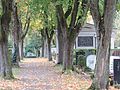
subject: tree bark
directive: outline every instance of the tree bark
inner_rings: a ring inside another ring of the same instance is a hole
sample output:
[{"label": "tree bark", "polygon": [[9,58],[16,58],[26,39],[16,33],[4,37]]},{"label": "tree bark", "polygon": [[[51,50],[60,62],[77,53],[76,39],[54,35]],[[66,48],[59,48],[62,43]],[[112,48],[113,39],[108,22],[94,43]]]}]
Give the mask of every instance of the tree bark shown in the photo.
[{"label": "tree bark", "polygon": [[24,56],[23,47],[23,40],[22,40],[20,41],[19,42],[19,50],[20,56],[20,60],[23,60]]},{"label": "tree bark", "polygon": [[[53,30],[49,31],[48,32],[48,28],[45,28],[45,32],[47,41],[47,47],[48,57],[49,61],[52,61],[52,57],[51,48],[51,43],[54,33],[54,31]],[[52,29],[53,29],[53,28],[52,27]]]},{"label": "tree bark", "polygon": [[[63,66],[64,66],[63,70],[72,70],[73,52],[75,40],[79,33],[82,27],[83,26],[87,16],[88,8],[88,0],[82,0],[81,2],[81,4],[79,0],[75,0],[73,1],[73,5],[72,12],[71,9],[67,9],[70,10],[71,14],[69,13],[68,15],[66,14],[64,14],[64,10],[63,9],[62,4],[56,5],[56,13],[58,21],[58,26],[59,24],[62,32],[63,37],[62,38],[62,39],[64,43],[63,44]],[[69,26],[67,23],[67,18],[65,18],[69,16],[70,14],[71,16],[71,20]],[[81,6],[82,13],[79,16],[78,13],[78,9],[80,4],[82,5]],[[68,16],[64,16],[66,15],[67,15]]]},{"label": "tree bark", "polygon": [[1,0],[2,6],[2,13],[1,20],[0,25],[1,23],[0,35],[1,33],[0,38],[0,45],[2,50],[0,51],[2,55],[1,60],[3,62],[2,65],[2,72],[3,78],[8,79],[12,79],[13,77],[11,63],[11,61],[8,56],[8,37],[9,33],[8,35],[9,30],[9,26],[11,19],[12,6],[12,2],[14,1],[10,0],[5,0],[7,1]]},{"label": "tree bark", "polygon": [[[100,16],[99,10],[97,6],[99,3],[99,2],[92,0],[91,1],[91,11],[95,25],[97,36],[98,44],[97,51],[96,64],[94,78],[93,82],[90,88],[88,89],[93,90],[108,90],[109,82],[109,68],[110,52],[110,48],[111,38],[113,22],[113,17],[115,10],[115,4],[116,0],[104,0],[104,9],[103,13],[104,11],[103,17],[101,14]],[[96,5],[96,7],[94,6],[92,5]],[[97,10],[94,10],[95,9]]]},{"label": "tree bark", "polygon": [[[0,52],[1,58],[0,56],[1,68],[1,76],[5,79],[13,79],[14,78],[12,72],[11,60],[10,59],[8,56],[8,44],[7,35],[6,37],[5,33],[2,32],[2,36],[3,35],[1,40],[0,43]],[[4,40],[4,41],[3,42],[3,40]]]},{"label": "tree bark", "polygon": [[0,68],[1,73],[0,74],[3,78],[5,75],[5,70],[4,72],[5,68],[5,65],[3,57],[3,44],[4,43],[0,42],[0,65],[1,63]]},{"label": "tree bark", "polygon": [[3,41],[3,49],[4,47],[3,51],[4,63],[3,65],[5,65],[4,68],[4,72],[3,70],[4,74],[3,78],[8,79],[13,79],[14,78],[12,72],[11,60],[9,59],[8,54],[8,42],[7,39],[4,43]]},{"label": "tree bark", "polygon": [[58,46],[58,59],[57,64],[62,64],[63,62],[63,36],[61,28],[59,23],[61,22],[59,20],[57,16],[57,24],[58,22],[57,28],[57,32]]},{"label": "tree bark", "polygon": [[[19,47],[20,59],[23,60],[24,56],[24,50],[23,52],[24,46],[24,40],[29,30],[30,24],[30,19],[29,12],[27,12],[26,18],[26,22],[24,27],[22,31],[22,23],[20,19],[19,20],[19,28],[20,32],[19,30],[20,35],[19,40]],[[25,30],[24,34],[23,31],[23,30]]]},{"label": "tree bark", "polygon": [[48,44],[46,38],[44,40],[44,57],[47,58],[48,56]]},{"label": "tree bark", "polygon": [[48,53],[47,50],[48,52],[47,48],[48,48],[46,35],[45,30],[41,30],[42,42],[42,57],[43,57],[47,58],[48,54]]},{"label": "tree bark", "polygon": [[48,60],[51,61],[52,61],[52,57],[51,48],[51,42],[52,41],[48,40]]},{"label": "tree bark", "polygon": [[21,37],[22,37],[22,32],[23,34],[22,29],[22,23],[20,18],[19,21],[19,31],[20,29],[19,34],[20,34],[19,37],[19,48],[20,60],[23,60],[24,56],[23,47],[23,41]]},{"label": "tree bark", "polygon": [[13,29],[12,33],[13,37],[13,43],[14,41],[13,48],[14,48],[13,51],[14,49],[13,58],[12,57],[13,61],[13,63],[12,61],[13,65],[20,67],[19,66],[20,57],[19,50],[19,37],[20,33],[19,20],[17,12],[17,5],[15,4],[13,4],[13,16],[12,14],[13,18]]},{"label": "tree bark", "polygon": [[[43,58],[44,57],[44,40],[42,39],[42,53],[41,53]],[[43,38],[43,37],[42,37]]]},{"label": "tree bark", "polygon": [[66,40],[64,39],[66,43],[64,43],[64,47],[62,48],[64,48],[63,53],[63,68],[64,66],[63,70],[65,71],[74,69],[73,68],[73,54],[74,44],[74,40],[73,42],[69,42],[69,40]]},{"label": "tree bark", "polygon": [[44,30],[41,30],[42,42],[42,53],[41,53],[43,58],[44,56],[45,58],[44,52],[44,48],[45,50],[44,46],[45,42],[44,44],[45,34]]},{"label": "tree bark", "polygon": [[40,49],[37,49],[37,57],[41,57],[40,56],[41,52],[40,54]]}]

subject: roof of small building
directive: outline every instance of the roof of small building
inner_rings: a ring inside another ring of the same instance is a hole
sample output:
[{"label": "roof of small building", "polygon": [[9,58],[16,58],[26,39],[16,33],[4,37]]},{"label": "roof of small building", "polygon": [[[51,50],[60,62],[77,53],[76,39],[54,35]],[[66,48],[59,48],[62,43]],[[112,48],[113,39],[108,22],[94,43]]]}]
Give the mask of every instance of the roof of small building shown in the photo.
[{"label": "roof of small building", "polygon": [[[94,24],[88,23],[86,23],[83,27],[81,31],[84,32],[95,32],[95,29]],[[117,30],[117,28],[113,28],[112,32],[116,32]]]},{"label": "roof of small building", "polygon": [[95,29],[94,24],[86,23],[83,27],[81,31],[84,32],[95,32]]}]

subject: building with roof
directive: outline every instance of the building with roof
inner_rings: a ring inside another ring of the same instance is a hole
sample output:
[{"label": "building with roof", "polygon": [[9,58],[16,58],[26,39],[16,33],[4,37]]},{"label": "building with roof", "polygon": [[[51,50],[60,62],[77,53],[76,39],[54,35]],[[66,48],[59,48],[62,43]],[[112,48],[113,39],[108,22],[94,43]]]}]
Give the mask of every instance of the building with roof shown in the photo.
[{"label": "building with roof", "polygon": [[[75,48],[79,49],[77,48],[82,49],[96,49],[97,45],[97,38],[95,37],[97,37],[95,29],[94,24],[86,23],[80,32],[77,38],[76,39]],[[114,47],[115,37],[115,32],[113,29],[111,36],[111,49],[112,49],[116,48]]]}]

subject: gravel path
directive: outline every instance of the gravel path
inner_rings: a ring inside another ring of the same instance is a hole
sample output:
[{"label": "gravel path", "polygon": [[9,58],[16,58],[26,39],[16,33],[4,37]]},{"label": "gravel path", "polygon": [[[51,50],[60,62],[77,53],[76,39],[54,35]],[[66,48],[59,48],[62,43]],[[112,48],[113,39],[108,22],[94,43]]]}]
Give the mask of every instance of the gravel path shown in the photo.
[{"label": "gravel path", "polygon": [[62,74],[60,68],[53,63],[48,61],[46,60],[48,59],[40,58],[36,58],[30,59],[26,59],[20,63],[20,68],[18,69],[13,69],[16,79],[11,81],[7,80],[0,80],[0,90],[87,90],[91,83],[90,79],[81,75],[75,74],[74,73],[70,75],[66,75]]}]

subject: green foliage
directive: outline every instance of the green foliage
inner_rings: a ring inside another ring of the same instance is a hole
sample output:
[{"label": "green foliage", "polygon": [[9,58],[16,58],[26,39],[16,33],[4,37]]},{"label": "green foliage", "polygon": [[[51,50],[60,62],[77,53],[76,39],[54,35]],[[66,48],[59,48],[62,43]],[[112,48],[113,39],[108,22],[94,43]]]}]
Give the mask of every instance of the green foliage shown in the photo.
[{"label": "green foliage", "polygon": [[[85,65],[84,72],[89,72],[89,73],[93,71],[88,67],[86,66]],[[91,79],[93,77],[92,75]]]},{"label": "green foliage", "polygon": [[[91,72],[91,69],[86,66],[86,59],[88,55],[90,55],[94,54],[95,56],[96,52],[96,49],[75,49],[74,52],[74,57],[73,64],[76,65],[76,59],[77,59],[77,64],[78,68],[83,70],[85,72]],[[79,56],[76,56],[76,52],[77,54]],[[76,57],[77,57],[77,58],[76,58]]]},{"label": "green foliage", "polygon": [[118,12],[120,9],[120,0],[116,0],[116,8]]},{"label": "green foliage", "polygon": [[[104,6],[105,0],[99,0],[99,9],[101,16],[103,16]],[[119,11],[120,9],[120,0],[116,0],[116,11]]]},{"label": "green foliage", "polygon": [[[78,55],[78,59],[77,66],[78,68],[83,70],[85,72],[91,72],[91,69],[86,66],[86,59],[85,55]],[[76,61],[75,59],[73,62],[74,66],[76,62]]]},{"label": "green foliage", "polygon": [[0,1],[0,18],[2,14],[2,6]]},{"label": "green foliage", "polygon": [[52,27],[56,27],[56,17],[54,5],[51,3],[51,0],[31,0],[30,3],[30,10],[32,11],[33,17],[31,25],[31,29],[35,29],[38,30],[48,28],[49,30],[53,30],[54,28]]},{"label": "green foliage", "polygon": [[[27,37],[30,37],[28,38],[27,38],[25,44],[26,42],[26,52],[30,52],[29,51],[34,53],[34,49],[40,49],[40,48],[42,44],[41,40],[42,42],[41,37],[40,31],[37,30],[33,31],[33,29],[31,33],[30,31],[30,33]],[[33,37],[34,37],[34,38],[33,39]]]},{"label": "green foliage", "polygon": [[78,58],[78,67],[82,69],[85,67],[86,67],[86,59],[84,55],[79,55]]},{"label": "green foliage", "polygon": [[94,54],[95,56],[96,52],[96,49],[75,49],[74,52],[75,56],[77,51],[79,54],[80,55],[84,55],[86,57],[89,55]]},{"label": "green foliage", "polygon": [[103,16],[104,6],[104,2],[106,1],[102,0],[99,0],[99,9],[101,16]]}]

